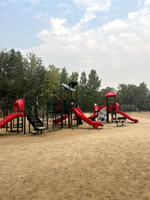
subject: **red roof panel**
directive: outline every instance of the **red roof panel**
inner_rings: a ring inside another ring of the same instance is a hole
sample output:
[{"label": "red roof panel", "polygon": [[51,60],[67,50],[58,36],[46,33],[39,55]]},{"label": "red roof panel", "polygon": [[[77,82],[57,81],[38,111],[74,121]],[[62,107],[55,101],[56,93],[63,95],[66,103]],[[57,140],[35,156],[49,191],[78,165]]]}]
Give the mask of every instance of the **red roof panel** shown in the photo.
[{"label": "red roof panel", "polygon": [[113,97],[118,95],[112,92],[108,92],[110,93],[105,94],[105,97]]}]

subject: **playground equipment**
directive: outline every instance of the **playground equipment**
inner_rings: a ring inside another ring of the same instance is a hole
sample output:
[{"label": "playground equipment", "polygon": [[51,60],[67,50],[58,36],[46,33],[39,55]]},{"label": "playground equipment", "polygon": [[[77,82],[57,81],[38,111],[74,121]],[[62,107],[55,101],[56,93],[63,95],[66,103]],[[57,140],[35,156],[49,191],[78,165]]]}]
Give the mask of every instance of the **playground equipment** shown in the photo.
[{"label": "playground equipment", "polygon": [[[67,85],[68,84],[60,84],[60,97],[62,98],[57,99],[57,103],[55,107],[55,112],[56,114],[60,114],[60,117],[57,117],[53,122],[55,125],[61,123],[61,128],[65,125],[66,127],[66,118],[68,121],[68,126],[69,128],[73,127],[73,122],[76,121],[76,126],[78,127],[79,124],[82,124],[82,120],[89,124],[93,126],[94,129],[98,128],[98,126],[103,126],[103,124],[99,122],[95,121],[94,121],[98,114],[99,110],[99,106],[95,105],[93,108],[93,115],[89,116],[91,117],[86,117],[83,112],[79,109],[78,104],[78,83],[76,82],[71,82]],[[73,117],[72,115],[74,112],[75,116]],[[75,96],[74,94],[73,92],[75,92]]]},{"label": "playground equipment", "polygon": [[[39,103],[38,102],[34,102],[33,106],[34,105],[33,107],[30,102],[29,100],[27,103],[26,101],[26,111],[27,119],[29,123],[29,133],[36,134],[40,132],[42,133],[42,132],[48,128],[45,126],[44,125],[43,121],[42,121],[38,115],[39,115],[38,110]],[[32,125],[32,130],[31,128]]]},{"label": "playground equipment", "polygon": [[107,123],[107,115],[106,108],[107,107],[103,108],[99,111],[97,118],[98,121],[100,122]]},{"label": "playground equipment", "polygon": [[138,120],[131,117],[122,111],[118,110],[116,110],[116,113],[118,113],[130,120],[134,122],[135,123],[139,122],[138,121]]},{"label": "playground equipment", "polygon": [[[67,118],[69,118],[69,113],[71,110],[71,128],[72,126],[72,119],[74,119],[78,118],[78,122],[80,119],[93,126],[94,130],[96,128],[98,128],[98,126],[103,126],[103,123],[107,123],[115,121],[117,123],[117,127],[119,122],[121,122],[123,126],[123,124],[126,119],[127,118],[136,123],[139,121],[136,119],[134,119],[125,113],[119,110],[119,105],[116,101],[116,94],[112,92],[108,92],[110,93],[105,94],[106,100],[106,105],[100,106],[96,104],[94,104],[93,109],[93,113],[90,117],[86,117],[82,111],[78,108],[78,106],[71,105],[71,101],[65,100],[65,102],[63,98],[58,100],[57,101],[57,110],[65,110],[63,106],[62,105],[67,102],[68,104],[68,110],[67,112],[63,112],[61,113],[61,117],[58,118],[53,121],[56,124],[61,122],[62,125],[64,120],[66,121]],[[68,92],[70,92],[70,86],[66,85],[67,84],[62,84],[63,87],[67,88]],[[72,118],[72,112],[76,113],[74,118]],[[117,114],[120,114],[124,116],[122,117],[118,117],[117,119]],[[96,118],[97,118],[97,121],[93,122]],[[109,104],[110,100],[111,97],[111,104]],[[62,106],[61,109],[60,108],[59,104],[60,105]],[[111,114],[111,119],[109,119],[109,118]],[[63,126],[64,125],[60,126],[63,127]]]},{"label": "playground equipment", "polygon": [[[125,123],[126,118],[134,122],[135,123],[139,122],[138,121],[138,120],[131,117],[125,113],[123,111],[119,110],[119,105],[116,101],[116,96],[118,95],[114,94],[116,93],[110,92],[106,94],[105,93],[106,101],[106,105],[103,105],[100,109],[98,116],[98,121],[102,122],[106,122],[107,123],[111,122],[115,121],[117,124],[118,127],[118,123],[121,122],[123,126],[124,121]],[[111,100],[115,101],[111,104],[109,104],[109,98],[114,98]],[[120,114],[124,117],[117,117],[117,114]],[[108,114],[111,114],[111,121],[110,121],[109,117],[110,115]]]},{"label": "playground equipment", "polygon": [[[78,83],[76,82],[71,82],[68,84],[61,83],[60,86],[60,98],[56,100],[56,101],[53,106],[53,112],[56,117],[53,121],[54,127],[56,127],[56,125],[60,125],[61,128],[68,125],[69,128],[73,127],[74,119],[72,115],[72,111],[71,109],[74,105],[74,107],[78,107]],[[77,116],[76,120],[77,118],[76,123],[77,128],[79,124],[79,119]]]},{"label": "playground equipment", "polygon": [[[37,111],[35,107],[35,113],[30,112],[29,106],[29,102],[26,102],[25,104],[25,99],[18,99],[20,100],[16,100],[16,101],[13,105],[13,112],[7,115],[5,118],[0,121],[0,128],[4,127],[4,124],[6,127],[6,131],[10,131],[8,129],[9,127],[11,132],[16,131],[17,131],[18,134],[20,130],[20,128],[22,132],[26,133],[26,115],[29,122],[29,132],[32,133],[39,133],[39,130],[42,134],[42,131],[46,129],[46,128],[43,123],[37,115]],[[34,129],[35,130],[31,130],[30,124],[31,125],[32,125]],[[13,121],[16,119],[18,121]],[[20,119],[21,117],[21,121]]]},{"label": "playground equipment", "polygon": [[[118,95],[114,94],[116,93],[110,92],[106,94],[105,93],[106,101],[106,106],[107,110],[106,108],[107,112],[107,122],[108,124],[110,120],[109,119],[109,113],[111,113],[112,121],[113,123],[113,120],[116,120],[116,108],[117,110],[116,105],[116,96]],[[113,98],[114,102],[113,104],[109,105],[109,98]]]},{"label": "playground equipment", "polygon": [[102,123],[97,121],[93,121],[86,117],[82,111],[77,107],[78,108],[72,108],[71,110],[79,117],[84,121],[90,125],[94,126],[93,127],[93,129],[97,129],[99,125],[100,126],[104,126],[103,125]]},{"label": "playground equipment", "polygon": [[[13,110],[17,112],[16,113],[12,113],[8,114],[5,118],[0,121],[0,128],[4,127],[5,124],[6,126],[6,130],[8,130],[8,124],[10,121],[10,131],[12,132],[14,128],[17,128],[17,133],[19,133],[19,128],[22,128],[22,132],[23,130],[23,125],[24,109],[24,99],[19,99],[21,100],[17,100],[13,105]],[[15,125],[14,123],[14,119],[17,119],[17,123]],[[22,121],[20,124],[19,117],[22,117]]]},{"label": "playground equipment", "polygon": [[28,116],[27,117],[27,118],[29,122],[29,126],[30,128],[30,124],[33,126],[34,130],[32,130],[29,128],[29,132],[35,134],[39,133],[40,130],[42,134],[43,130],[46,130],[48,128],[46,127],[45,127],[43,123],[39,118],[37,115],[30,115]]},{"label": "playground equipment", "polygon": [[[34,134],[36,133],[43,132],[44,130],[49,128],[49,113],[51,119],[53,130],[56,125],[60,125],[61,128],[68,125],[69,128],[73,127],[73,122],[78,127],[79,124],[82,124],[82,120],[92,126],[96,130],[99,126],[103,126],[103,123],[107,123],[115,121],[118,127],[118,122],[124,123],[127,118],[137,124],[138,120],[131,117],[119,109],[119,105],[116,101],[116,93],[110,92],[105,95],[106,99],[106,105],[100,106],[94,103],[93,110],[93,114],[87,118],[81,110],[78,105],[78,86],[77,82],[71,82],[68,84],[60,84],[60,98],[49,104],[47,100],[46,123],[47,123],[46,127],[44,121],[45,117],[43,113],[43,120],[39,117],[39,113],[38,109],[39,105],[36,101],[31,107],[30,101],[25,101],[25,99],[20,99],[15,102],[12,107],[13,112],[4,117],[0,122],[0,128],[5,126],[7,132],[9,127],[11,132],[14,130],[19,134],[20,128],[22,132],[26,133],[26,117],[29,122],[29,132]],[[112,98],[113,102],[114,103],[110,104],[108,98]],[[123,116],[121,117],[117,117],[117,113]],[[109,118],[111,113],[111,121]],[[44,110],[46,107],[44,105]],[[97,121],[94,120],[97,118]],[[51,108],[49,108],[50,106],[51,104]],[[75,114],[73,117],[73,113]]]}]

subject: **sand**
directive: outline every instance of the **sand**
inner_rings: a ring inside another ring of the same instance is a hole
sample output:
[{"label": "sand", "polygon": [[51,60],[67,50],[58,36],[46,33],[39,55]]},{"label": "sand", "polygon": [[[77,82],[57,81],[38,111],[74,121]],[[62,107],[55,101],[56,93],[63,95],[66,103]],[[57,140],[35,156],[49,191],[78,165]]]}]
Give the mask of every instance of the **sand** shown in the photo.
[{"label": "sand", "polygon": [[90,125],[86,124],[81,125],[78,129],[63,129],[58,131],[52,132],[45,131],[44,134],[35,135],[27,134],[5,133],[5,129],[0,129],[0,200],[149,200],[150,198],[150,112],[129,113],[133,117],[139,119],[139,123],[135,124],[127,120],[124,124],[117,127],[115,123],[107,124],[102,128],[95,130]]}]

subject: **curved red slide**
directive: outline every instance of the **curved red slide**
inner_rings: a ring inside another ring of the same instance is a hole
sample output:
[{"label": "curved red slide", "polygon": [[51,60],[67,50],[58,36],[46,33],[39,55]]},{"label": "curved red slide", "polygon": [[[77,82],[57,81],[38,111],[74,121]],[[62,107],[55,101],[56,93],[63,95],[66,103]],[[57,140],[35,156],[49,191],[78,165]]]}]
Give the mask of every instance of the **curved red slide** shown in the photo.
[{"label": "curved red slide", "polygon": [[17,112],[18,110],[23,111],[24,111],[24,99],[18,99],[20,100],[16,100],[16,101],[13,105],[13,110]]},{"label": "curved red slide", "polygon": [[130,120],[135,122],[136,123],[139,121],[136,119],[131,118],[131,117],[122,111],[118,110],[115,111],[118,113],[119,113]]},{"label": "curved red slide", "polygon": [[10,121],[14,119],[15,118],[22,116],[24,116],[24,113],[10,113],[10,114],[0,121],[0,129],[2,127]]},{"label": "curved red slide", "polygon": [[97,121],[93,121],[86,117],[82,111],[78,108],[72,108],[72,111],[79,117],[84,121],[89,124],[93,126],[93,129],[97,129],[99,125],[100,126],[104,126],[103,125],[102,123]]}]

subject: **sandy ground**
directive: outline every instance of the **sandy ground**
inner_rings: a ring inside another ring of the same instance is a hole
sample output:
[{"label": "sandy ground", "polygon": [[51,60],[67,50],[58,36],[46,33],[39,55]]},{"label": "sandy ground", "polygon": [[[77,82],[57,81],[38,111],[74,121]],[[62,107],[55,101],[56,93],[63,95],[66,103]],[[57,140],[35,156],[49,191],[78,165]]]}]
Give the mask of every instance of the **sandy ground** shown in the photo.
[{"label": "sandy ground", "polygon": [[139,123],[135,124],[127,120],[124,126],[117,127],[115,123],[107,124],[102,128],[95,130],[87,124],[82,125],[77,129],[72,130],[68,129],[52,132],[45,132],[41,135],[22,134],[10,133],[5,133],[5,129],[0,129],[0,200],[149,200],[150,198],[150,112],[143,113],[130,113],[132,117],[139,119]]}]

